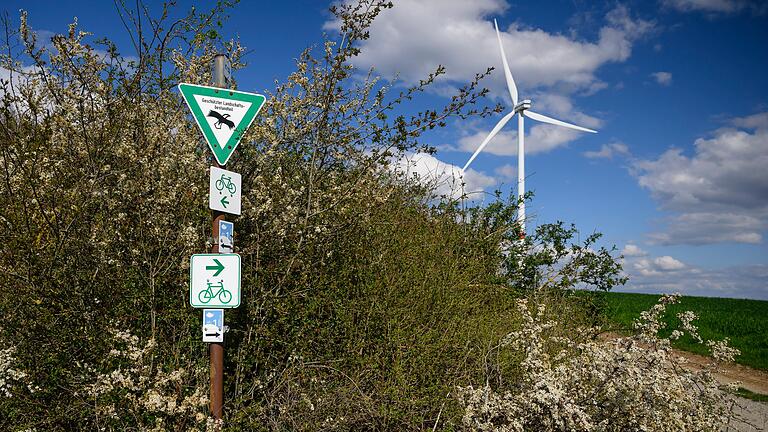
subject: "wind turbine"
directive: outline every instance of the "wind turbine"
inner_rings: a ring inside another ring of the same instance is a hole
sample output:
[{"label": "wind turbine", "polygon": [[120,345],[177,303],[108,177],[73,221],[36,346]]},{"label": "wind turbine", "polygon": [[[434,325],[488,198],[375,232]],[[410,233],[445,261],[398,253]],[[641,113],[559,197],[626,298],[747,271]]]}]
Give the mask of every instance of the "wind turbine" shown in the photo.
[{"label": "wind turbine", "polygon": [[[596,131],[568,123],[539,114],[530,110],[531,104],[531,100],[527,99],[518,102],[518,92],[506,58],[496,20],[494,20],[507,86],[514,105],[513,111],[505,115],[496,125],[470,158],[461,171],[465,171],[476,157],[490,141],[511,119],[515,114],[519,114],[518,119],[518,196],[523,197],[525,193],[524,143],[524,118],[528,117],[534,120],[586,132],[597,133]],[[518,212],[518,220],[521,225],[523,236],[525,232],[525,202],[521,200]]]}]

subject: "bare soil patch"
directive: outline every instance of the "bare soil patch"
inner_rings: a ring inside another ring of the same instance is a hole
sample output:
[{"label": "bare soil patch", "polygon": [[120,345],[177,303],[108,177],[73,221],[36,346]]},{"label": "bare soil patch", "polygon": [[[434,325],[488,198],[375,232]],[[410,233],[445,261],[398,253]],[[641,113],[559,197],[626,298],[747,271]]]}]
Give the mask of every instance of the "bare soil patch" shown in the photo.
[{"label": "bare soil patch", "polygon": [[[741,382],[740,386],[755,393],[768,395],[768,373],[737,364],[720,365],[719,371],[715,375],[716,379],[721,383],[726,384],[737,381]],[[673,350],[674,354],[687,360],[687,367],[693,370],[702,370],[713,360],[708,357],[680,350]]]}]

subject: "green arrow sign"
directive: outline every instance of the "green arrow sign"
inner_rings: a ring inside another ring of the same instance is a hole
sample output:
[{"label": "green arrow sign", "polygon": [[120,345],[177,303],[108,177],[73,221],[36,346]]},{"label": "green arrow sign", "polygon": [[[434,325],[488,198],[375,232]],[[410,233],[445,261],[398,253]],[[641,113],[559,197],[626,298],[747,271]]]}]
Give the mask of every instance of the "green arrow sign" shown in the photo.
[{"label": "green arrow sign", "polygon": [[219,164],[225,165],[236,148],[245,132],[251,124],[262,107],[266,99],[263,95],[213,87],[208,87],[182,83],[178,87],[193,116],[216,159]]},{"label": "green arrow sign", "polygon": [[229,204],[229,201],[228,201],[226,196],[223,196],[220,201],[222,205],[223,205],[225,209],[227,208],[227,204]]},{"label": "green arrow sign", "polygon": [[[190,257],[190,305],[196,308],[237,308],[241,302],[241,267],[240,256],[236,254],[195,254]],[[219,327],[223,326],[223,316],[216,320]]]},{"label": "green arrow sign", "polygon": [[213,260],[216,264],[217,265],[213,265],[205,266],[206,270],[214,270],[215,272],[213,275],[214,277],[219,275],[224,269],[225,268],[223,264],[217,259],[214,258]]}]

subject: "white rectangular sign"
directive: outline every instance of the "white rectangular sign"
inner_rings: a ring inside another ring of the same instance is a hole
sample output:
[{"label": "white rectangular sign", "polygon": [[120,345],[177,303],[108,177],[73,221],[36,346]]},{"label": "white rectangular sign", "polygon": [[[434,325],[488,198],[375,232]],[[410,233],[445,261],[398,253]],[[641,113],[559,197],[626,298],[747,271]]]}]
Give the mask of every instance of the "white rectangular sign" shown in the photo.
[{"label": "white rectangular sign", "polygon": [[241,174],[215,167],[210,167],[209,194],[209,208],[215,210],[237,215],[241,215]]},{"label": "white rectangular sign", "polygon": [[240,268],[240,256],[236,254],[195,254],[190,257],[190,305],[196,308],[235,308],[240,305],[241,297],[240,283],[241,279]]},{"label": "white rectangular sign", "polygon": [[224,328],[224,309],[203,309],[203,342],[223,342]]}]

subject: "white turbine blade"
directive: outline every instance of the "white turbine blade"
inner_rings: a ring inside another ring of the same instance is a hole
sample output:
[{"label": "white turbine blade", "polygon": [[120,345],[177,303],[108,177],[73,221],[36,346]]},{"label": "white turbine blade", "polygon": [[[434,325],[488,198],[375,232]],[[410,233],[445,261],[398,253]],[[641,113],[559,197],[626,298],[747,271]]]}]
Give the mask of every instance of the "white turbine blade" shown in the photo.
[{"label": "white turbine blade", "polygon": [[505,125],[514,115],[516,113],[513,111],[502,118],[493,129],[477,149],[462,169],[464,172],[476,157],[484,148],[490,141]]},{"label": "white turbine blade", "polygon": [[518,103],[518,93],[516,85],[511,73],[506,57],[503,47],[498,26],[495,19],[494,20],[495,26],[501,54],[504,70],[506,80],[509,92],[514,105],[515,107]]},{"label": "white turbine blade", "polygon": [[529,110],[524,110],[524,116],[541,122],[548,123],[573,129],[581,131],[593,133],[597,133],[597,131],[575,125],[558,120],[533,112]]}]

